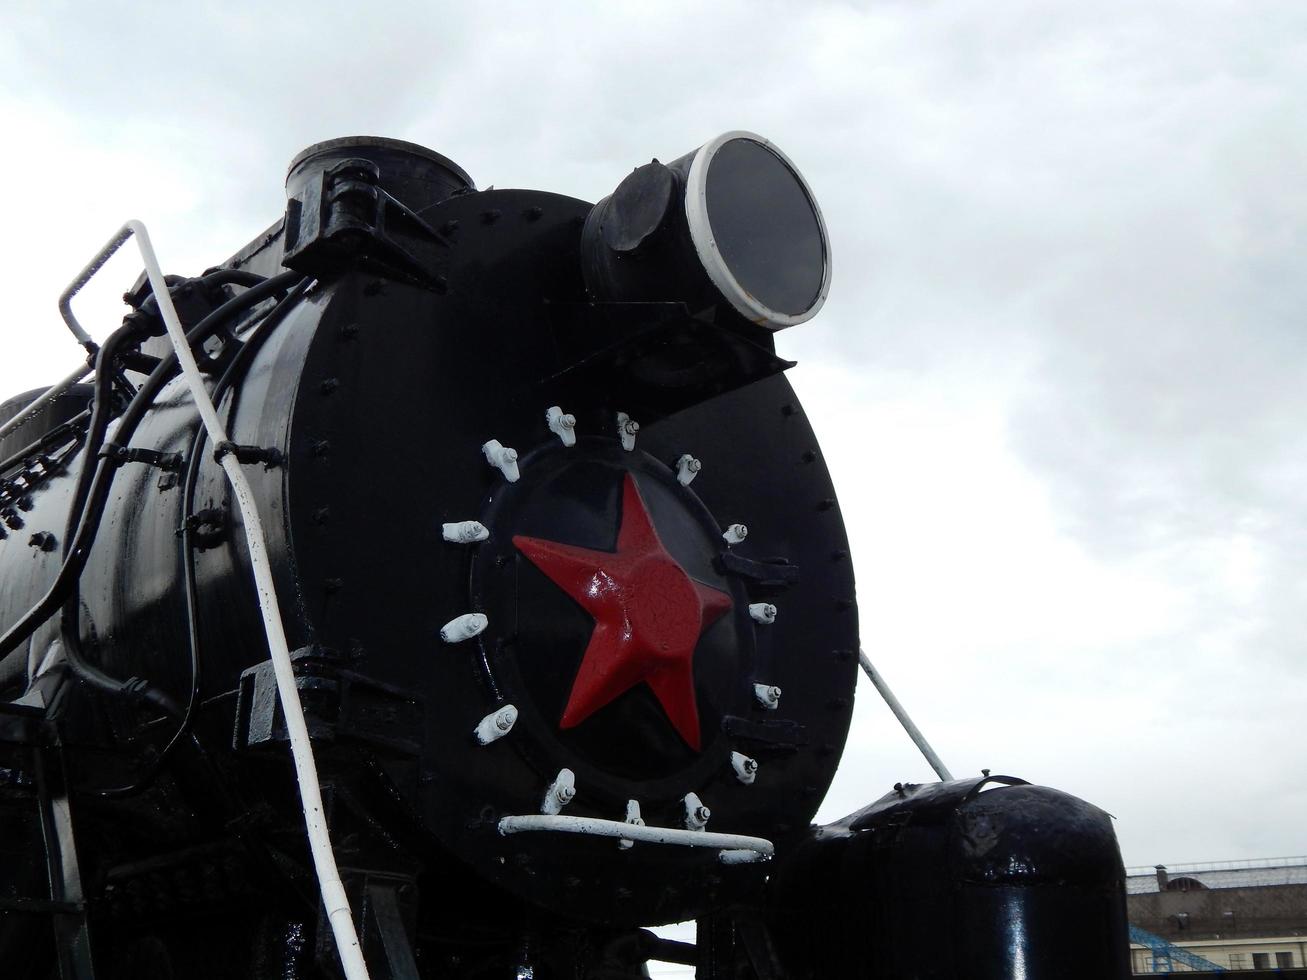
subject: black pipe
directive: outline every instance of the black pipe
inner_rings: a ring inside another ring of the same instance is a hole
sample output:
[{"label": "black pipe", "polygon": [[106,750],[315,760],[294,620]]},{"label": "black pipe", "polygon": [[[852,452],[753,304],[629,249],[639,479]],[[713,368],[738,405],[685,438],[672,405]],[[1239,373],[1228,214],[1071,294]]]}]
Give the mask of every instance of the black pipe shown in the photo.
[{"label": "black pipe", "polygon": [[26,464],[30,458],[74,429],[78,429],[89,420],[91,413],[89,409],[81,412],[46,432],[21,450],[0,462],[0,474],[6,473],[20,464]]},{"label": "black pipe", "polygon": [[[198,620],[198,592],[193,561],[194,529],[188,520],[207,435],[204,425],[199,423],[192,445],[183,489],[180,546],[186,606],[189,661],[191,680],[187,704],[181,722],[162,750],[130,784],[93,792],[99,798],[122,798],[134,795],[148,787],[179,743],[191,733],[200,698],[202,679],[202,666]],[[262,325],[236,353],[210,395],[214,405],[219,407],[224,396],[248,368],[253,357],[280,323],[307,286],[308,280],[302,280],[268,314]]]},{"label": "black pipe", "polygon": [[[43,598],[0,638],[0,675],[8,674],[6,661],[16,648],[59,609],[79,579],[94,541],[118,464],[111,459],[101,458],[94,470],[65,559],[55,580]],[[286,291],[305,277],[295,272],[286,272],[252,287],[208,315],[187,334],[188,345],[194,347],[233,316],[278,293]],[[176,370],[176,352],[170,352],[142,385],[121,417],[115,437],[120,445],[126,445],[149,407]],[[78,490],[91,472],[91,460],[98,457],[104,438],[103,429],[96,433],[94,410]],[[130,682],[118,682],[104,688],[112,693],[138,694],[136,689],[126,689]],[[78,670],[75,651],[67,650],[74,673]],[[84,678],[96,686],[101,686],[93,676]]]}]

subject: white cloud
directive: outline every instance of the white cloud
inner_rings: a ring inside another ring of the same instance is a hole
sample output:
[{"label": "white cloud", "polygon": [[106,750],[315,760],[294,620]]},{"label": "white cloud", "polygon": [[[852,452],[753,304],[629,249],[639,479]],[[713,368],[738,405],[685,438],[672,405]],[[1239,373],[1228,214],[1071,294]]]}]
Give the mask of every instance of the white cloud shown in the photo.
[{"label": "white cloud", "polygon": [[[684,152],[716,132],[744,126],[777,139],[805,171],[824,206],[836,247],[834,292],[819,319],[780,338],[838,481],[855,551],[865,644],[924,728],[958,772],[989,766],[1060,786],[1112,810],[1130,864],[1302,852],[1307,799],[1290,785],[1303,766],[1304,453],[1307,194],[1300,174],[1307,149],[1307,9],[1293,2],[1059,6],[1040,3],[810,4],[737,3],[421,6],[24,4],[8,16],[0,45],[0,119],[11,141],[1,165],[8,223],[0,253],[7,286],[0,389],[12,393],[63,375],[77,355],[54,314],[56,294],[126,216],[146,218],[170,269],[193,273],[232,252],[278,214],[284,165],[303,144],[356,131],[424,142],[463,164],[481,184],[535,186],[597,200],[637,163]],[[861,689],[852,744],[825,817],[867,802],[897,780],[930,775],[871,692]],[[120,314],[112,301],[136,273],[126,258],[78,308],[101,336]]]}]

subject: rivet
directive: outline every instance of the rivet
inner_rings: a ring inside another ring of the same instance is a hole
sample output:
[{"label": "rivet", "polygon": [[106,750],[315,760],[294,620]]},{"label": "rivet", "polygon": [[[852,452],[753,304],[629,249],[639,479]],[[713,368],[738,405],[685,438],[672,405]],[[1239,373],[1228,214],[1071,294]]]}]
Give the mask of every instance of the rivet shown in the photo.
[{"label": "rivet", "polygon": [[805,450],[801,456],[803,463],[813,463],[816,459],[816,453],[811,450]]},{"label": "rivet", "polygon": [[845,598],[836,600],[835,607],[837,611],[847,611],[853,608],[854,604],[852,600]]},{"label": "rivet", "polygon": [[451,219],[442,224],[439,229],[439,233],[445,236],[447,236],[457,231],[460,223],[457,219]]},{"label": "rivet", "polygon": [[546,791],[541,807],[541,813],[548,815],[556,815],[576,797],[575,776],[571,769],[562,768]]},{"label": "rivet", "polygon": [[684,825],[686,829],[697,831],[703,831],[711,817],[711,811],[694,792],[690,792],[683,798],[684,814]]},{"label": "rivet", "polygon": [[797,413],[794,405],[787,403],[781,407],[781,413],[783,416],[790,417]]},{"label": "rivet", "polygon": [[488,617],[481,613],[468,613],[457,617],[444,625],[440,631],[440,637],[444,642],[453,644],[473,638],[485,630],[488,624]]},{"label": "rivet", "polygon": [[512,729],[518,717],[518,711],[514,705],[508,704],[483,717],[475,728],[473,733],[477,742],[482,745],[488,745],[508,734]]},{"label": "rivet", "polygon": [[688,486],[695,478],[702,469],[702,461],[685,452],[676,460],[676,476],[679,483],[683,486]]},{"label": "rivet", "polygon": [[340,331],[341,338],[347,340],[352,340],[356,339],[360,329],[358,323],[350,322],[341,326]]},{"label": "rivet", "polygon": [[545,415],[547,427],[557,436],[565,447],[573,447],[576,443],[576,419],[575,415],[564,412],[560,406],[555,405],[548,408]]},{"label": "rivet", "polygon": [[523,210],[523,217],[528,221],[533,222],[539,219],[543,214],[543,208],[537,206],[533,206]]},{"label": "rivet", "polygon": [[488,463],[500,471],[509,482],[516,482],[520,477],[517,452],[513,448],[503,446],[497,439],[491,439],[482,445],[481,449]]},{"label": "rivet", "polygon": [[385,286],[383,281],[378,279],[370,282],[365,285],[363,289],[363,295],[370,297],[381,294],[384,290]]},{"label": "rivet", "polygon": [[491,209],[481,212],[480,216],[483,224],[489,225],[495,223],[501,216],[502,212],[497,209]]},{"label": "rivet", "polygon": [[640,428],[639,423],[623,412],[616,412],[616,421],[620,441],[623,449],[629,452],[634,450],[636,439]]},{"label": "rivet", "polygon": [[832,553],[832,560],[837,563],[842,562],[850,556],[847,550],[837,550]]},{"label": "rivet", "polygon": [[732,546],[741,543],[747,538],[748,530],[746,525],[738,523],[734,523],[729,525],[723,533],[722,537],[728,545]]},{"label": "rivet", "polygon": [[445,541],[460,544],[469,544],[487,540],[489,536],[489,530],[482,524],[474,519],[458,522],[448,522],[442,524],[442,536]]},{"label": "rivet", "polygon": [[335,392],[339,386],[339,380],[335,378],[326,378],[319,384],[320,392],[324,395],[329,395]]},{"label": "rivet", "polygon": [[316,457],[325,457],[331,452],[331,443],[326,438],[312,441],[310,447],[312,455]]},{"label": "rivet", "polygon": [[328,524],[330,519],[330,508],[327,506],[321,506],[314,511],[312,517],[314,523],[319,526]]},{"label": "rivet", "polygon": [[324,590],[329,594],[333,594],[339,591],[343,586],[343,579],[337,577],[327,578],[324,582]]},{"label": "rivet", "polygon": [[758,769],[758,764],[756,760],[734,750],[731,754],[731,763],[737,779],[741,783],[747,785],[754,783]]},{"label": "rivet", "polygon": [[833,498],[824,498],[818,502],[817,507],[818,511],[827,511],[833,509],[836,505],[836,500]]},{"label": "rivet", "polygon": [[29,546],[36,548],[43,552],[49,552],[55,549],[56,543],[56,539],[53,533],[46,531],[41,531],[32,535],[29,539]]},{"label": "rivet", "polygon": [[755,699],[765,710],[777,710],[782,692],[778,686],[755,683],[754,688]]}]

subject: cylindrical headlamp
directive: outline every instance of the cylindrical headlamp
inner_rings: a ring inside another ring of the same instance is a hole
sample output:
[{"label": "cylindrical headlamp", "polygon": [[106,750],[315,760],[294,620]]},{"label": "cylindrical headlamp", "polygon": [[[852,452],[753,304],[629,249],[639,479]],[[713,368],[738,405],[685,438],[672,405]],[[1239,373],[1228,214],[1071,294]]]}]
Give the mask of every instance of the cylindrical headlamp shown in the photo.
[{"label": "cylindrical headlamp", "polygon": [[636,169],[589,214],[583,234],[583,267],[588,287],[597,299],[621,301],[681,301],[694,313],[722,305],[752,323],[776,330],[806,321],[820,309],[829,289],[831,270],[829,242],[821,212],[803,176],[784,153],[760,135],[733,130],[666,165],[656,161]]}]

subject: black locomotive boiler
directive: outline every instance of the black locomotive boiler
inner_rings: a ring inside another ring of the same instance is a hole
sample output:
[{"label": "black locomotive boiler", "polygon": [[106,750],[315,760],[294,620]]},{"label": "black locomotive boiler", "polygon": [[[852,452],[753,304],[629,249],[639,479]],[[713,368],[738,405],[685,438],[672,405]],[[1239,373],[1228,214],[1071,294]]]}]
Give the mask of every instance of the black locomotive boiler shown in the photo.
[{"label": "black locomotive boiler", "polygon": [[[143,277],[128,292],[124,322],[96,345],[62,306],[90,352],[87,382],[27,392],[0,409],[0,975],[22,979],[307,978],[341,975],[337,935],[356,933],[368,975],[379,978],[636,978],[652,958],[693,964],[701,978],[1118,977],[1127,969],[1121,861],[1106,813],[1064,794],[1001,776],[902,786],[837,825],[810,826],[848,734],[860,647],[853,575],[838,504],[816,438],[786,379],[774,332],[814,316],[831,286],[830,242],[813,194],[788,157],[760,136],[734,131],[672,162],[638,166],[598,205],[535,190],[479,190],[459,166],[427,148],[383,138],[343,138],[309,147],[290,164],[285,215],[227,261],[190,278]],[[323,803],[300,793],[289,749],[301,712],[278,686],[276,647],[253,577],[264,549]],[[306,821],[324,820],[349,910],[341,926],[306,839]],[[697,943],[660,940],[647,927],[696,918]],[[200,374],[185,374],[165,331],[174,315]],[[219,439],[200,422],[197,376],[225,427]],[[231,466],[247,481],[262,531],[232,487]]]}]

